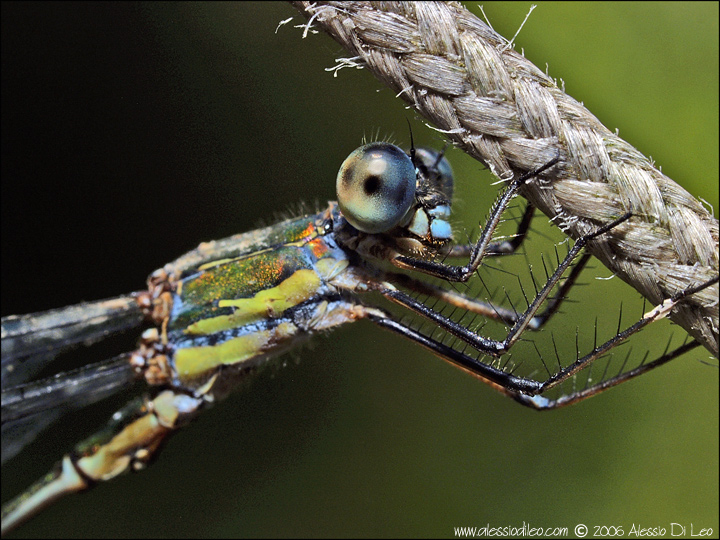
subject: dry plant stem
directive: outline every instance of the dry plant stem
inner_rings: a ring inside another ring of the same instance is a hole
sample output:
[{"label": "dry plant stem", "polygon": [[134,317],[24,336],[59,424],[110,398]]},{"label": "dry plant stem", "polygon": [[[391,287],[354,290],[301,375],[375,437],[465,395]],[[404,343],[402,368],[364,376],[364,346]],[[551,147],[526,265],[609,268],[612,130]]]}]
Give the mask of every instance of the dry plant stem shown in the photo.
[{"label": "dry plant stem", "polygon": [[[447,136],[457,146],[489,167],[502,180],[533,170],[559,155],[560,163],[539,179],[528,183],[522,194],[575,240],[631,210],[634,218],[593,241],[588,250],[612,271],[656,305],[679,291],[718,276],[718,221],[693,196],[655,168],[645,156],[600,123],[584,106],[560,90],[556,82],[508,45],[508,41],[458,3],[425,2],[291,2],[314,26],[323,30],[344,47],[355,62],[365,67]],[[671,319],[718,356],[718,284],[697,293],[670,313]]]}]

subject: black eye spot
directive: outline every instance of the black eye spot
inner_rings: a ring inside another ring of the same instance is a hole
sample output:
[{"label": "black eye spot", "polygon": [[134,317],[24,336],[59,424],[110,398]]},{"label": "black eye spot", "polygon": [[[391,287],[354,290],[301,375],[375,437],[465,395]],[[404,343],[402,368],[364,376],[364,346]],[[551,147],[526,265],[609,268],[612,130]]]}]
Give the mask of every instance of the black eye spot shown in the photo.
[{"label": "black eye spot", "polygon": [[364,182],[364,190],[367,195],[372,195],[378,191],[380,187],[381,181],[377,176],[373,175],[366,178]]}]

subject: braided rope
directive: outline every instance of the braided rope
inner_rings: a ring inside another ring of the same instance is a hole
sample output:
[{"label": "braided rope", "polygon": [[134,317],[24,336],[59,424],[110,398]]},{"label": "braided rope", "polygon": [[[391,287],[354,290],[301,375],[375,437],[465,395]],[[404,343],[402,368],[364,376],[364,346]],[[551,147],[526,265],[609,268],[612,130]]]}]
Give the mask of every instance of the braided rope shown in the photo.
[{"label": "braided rope", "polygon": [[[631,210],[633,218],[590,243],[587,248],[609,269],[655,304],[682,290],[718,276],[718,222],[692,195],[656,169],[646,157],[603,125],[584,106],[560,90],[553,80],[508,45],[508,41],[458,3],[412,2],[293,2],[294,6],[340,44],[360,63],[448,136],[454,144],[489,167],[496,176],[506,179],[535,169],[559,155],[560,163],[547,174],[525,186],[522,194],[575,240]],[[672,311],[670,318],[718,356],[718,284],[697,293]]]}]

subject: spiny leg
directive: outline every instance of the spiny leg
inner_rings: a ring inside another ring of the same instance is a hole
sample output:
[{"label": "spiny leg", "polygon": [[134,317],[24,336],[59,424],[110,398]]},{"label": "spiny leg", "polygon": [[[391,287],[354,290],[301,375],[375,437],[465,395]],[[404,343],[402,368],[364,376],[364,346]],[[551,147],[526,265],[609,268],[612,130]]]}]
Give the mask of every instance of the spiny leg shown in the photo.
[{"label": "spiny leg", "polygon": [[631,352],[627,355],[619,374],[607,379],[603,378],[600,382],[577,391],[562,396],[556,399],[548,399],[538,395],[532,396],[516,392],[509,394],[513,399],[526,406],[540,410],[549,410],[571,405],[598,394],[660,366],[700,346],[698,341],[693,340],[683,344],[672,351],[665,353],[651,362],[643,362],[635,368],[623,373],[623,369]]},{"label": "spiny leg", "polygon": [[[612,338],[599,346],[595,346],[591,352],[559,371],[544,382],[542,392],[550,389],[560,384],[592,362],[653,322],[666,317],[674,307],[688,297],[718,282],[718,276],[699,285],[682,290],[660,304],[647,313],[638,321],[624,330],[619,332]],[[643,373],[647,370],[641,370],[637,374]]]},{"label": "spiny leg", "polygon": [[[541,394],[559,385],[651,323],[668,315],[672,308],[689,296],[718,282],[718,276],[700,285],[683,290],[653,309],[637,322],[593,349],[590,353],[580,358],[542,382],[529,378],[517,376],[468,355],[396,320],[392,315],[377,310],[367,318],[380,326],[405,336],[420,344],[454,365],[475,376],[498,391],[527,406],[540,410],[557,408],[578,402],[651,370],[699,346],[696,341],[685,344],[648,363],[644,363],[633,369],[623,373],[624,363],[619,374],[579,391],[574,391],[554,400],[545,398]],[[401,304],[433,321],[449,333],[472,345],[481,354],[492,354],[495,342],[474,334],[458,324],[428,309],[401,292],[400,296],[387,296],[394,299],[402,299]]]},{"label": "spiny leg", "polygon": [[[387,281],[400,285],[414,292],[438,299],[454,307],[511,325],[516,323],[521,316],[516,310],[477,300],[466,295],[405,274],[389,273],[385,275]],[[568,277],[563,281],[555,295],[550,299],[542,312],[531,317],[527,328],[538,331],[557,312],[592,255],[584,254],[573,267]]]}]

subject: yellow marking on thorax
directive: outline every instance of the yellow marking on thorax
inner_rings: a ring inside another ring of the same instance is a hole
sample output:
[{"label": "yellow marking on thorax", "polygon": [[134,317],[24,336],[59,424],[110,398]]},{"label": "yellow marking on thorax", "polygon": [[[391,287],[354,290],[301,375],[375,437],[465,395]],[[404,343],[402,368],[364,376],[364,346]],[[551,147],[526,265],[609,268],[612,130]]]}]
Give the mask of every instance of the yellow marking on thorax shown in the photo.
[{"label": "yellow marking on thorax", "polygon": [[190,325],[184,330],[184,334],[195,335],[205,335],[243,326],[252,322],[267,318],[275,318],[281,315],[284,311],[313,297],[321,285],[321,279],[315,271],[310,269],[300,269],[275,287],[263,290],[250,298],[218,300],[219,308],[229,307],[236,308],[232,315],[223,315],[198,321]]},{"label": "yellow marking on thorax", "polygon": [[175,367],[181,379],[191,379],[201,375],[221,365],[233,365],[278,348],[286,341],[292,338],[299,331],[293,323],[282,323],[270,330],[261,331],[231,339],[218,345],[178,349],[175,353]]}]

